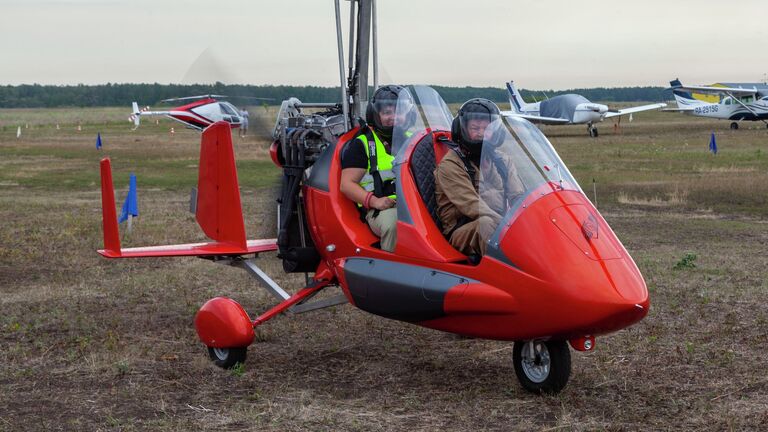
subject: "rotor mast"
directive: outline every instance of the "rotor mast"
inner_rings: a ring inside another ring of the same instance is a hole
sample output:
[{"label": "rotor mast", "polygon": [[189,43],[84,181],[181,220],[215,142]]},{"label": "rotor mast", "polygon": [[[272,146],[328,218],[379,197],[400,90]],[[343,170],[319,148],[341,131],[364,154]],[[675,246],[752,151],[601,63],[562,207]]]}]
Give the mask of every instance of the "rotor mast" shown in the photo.
[{"label": "rotor mast", "polygon": [[342,92],[345,121],[353,120],[363,116],[368,103],[368,79],[370,58],[369,54],[372,41],[374,49],[374,86],[378,86],[377,48],[375,14],[375,0],[350,0],[349,55],[349,62],[348,77],[345,78],[340,8],[340,0],[335,1],[337,40],[340,80]]}]

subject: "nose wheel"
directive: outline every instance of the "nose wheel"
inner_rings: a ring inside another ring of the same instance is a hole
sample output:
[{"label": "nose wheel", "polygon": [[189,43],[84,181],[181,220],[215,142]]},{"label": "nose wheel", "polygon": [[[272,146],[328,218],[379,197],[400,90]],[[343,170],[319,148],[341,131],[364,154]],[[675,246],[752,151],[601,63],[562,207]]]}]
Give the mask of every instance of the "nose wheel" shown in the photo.
[{"label": "nose wheel", "polygon": [[529,341],[521,342],[514,342],[513,358],[515,373],[524,389],[534,393],[557,394],[567,385],[571,370],[571,361],[569,348],[565,341]]},{"label": "nose wheel", "polygon": [[587,129],[590,137],[594,138],[598,137],[598,131],[597,127],[590,123],[589,125],[588,123]]},{"label": "nose wheel", "polygon": [[739,126],[737,122],[732,122],[730,125],[730,129],[733,130],[738,130]]},{"label": "nose wheel", "polygon": [[210,359],[218,366],[225,369],[230,369],[234,367],[239,363],[244,363],[247,355],[247,347],[220,348],[208,347]]}]

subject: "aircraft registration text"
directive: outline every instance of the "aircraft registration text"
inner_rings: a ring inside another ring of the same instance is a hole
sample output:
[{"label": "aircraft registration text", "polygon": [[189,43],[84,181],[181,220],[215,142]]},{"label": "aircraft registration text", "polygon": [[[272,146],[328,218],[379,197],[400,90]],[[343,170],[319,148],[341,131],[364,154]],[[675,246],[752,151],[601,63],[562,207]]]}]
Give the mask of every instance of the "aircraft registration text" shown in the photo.
[{"label": "aircraft registration text", "polygon": [[693,111],[697,114],[704,114],[718,112],[718,105],[706,105],[708,106],[696,107]]}]

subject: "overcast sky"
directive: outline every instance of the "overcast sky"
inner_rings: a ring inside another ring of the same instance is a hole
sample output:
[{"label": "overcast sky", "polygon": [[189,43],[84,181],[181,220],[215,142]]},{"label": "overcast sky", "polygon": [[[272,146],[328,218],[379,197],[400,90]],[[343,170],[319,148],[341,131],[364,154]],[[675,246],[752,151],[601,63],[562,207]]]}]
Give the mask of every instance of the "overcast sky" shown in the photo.
[{"label": "overcast sky", "polygon": [[[512,78],[521,88],[548,89],[606,86],[666,86],[675,76],[689,84],[764,80],[768,71],[768,3],[764,0],[647,0],[643,1],[551,0],[378,0],[381,81],[459,86],[501,86]],[[187,83],[220,81],[228,83],[338,86],[338,71],[333,0],[155,0],[0,0],[0,84],[92,84],[123,82]],[[342,1],[344,37],[348,31],[348,1]]]}]

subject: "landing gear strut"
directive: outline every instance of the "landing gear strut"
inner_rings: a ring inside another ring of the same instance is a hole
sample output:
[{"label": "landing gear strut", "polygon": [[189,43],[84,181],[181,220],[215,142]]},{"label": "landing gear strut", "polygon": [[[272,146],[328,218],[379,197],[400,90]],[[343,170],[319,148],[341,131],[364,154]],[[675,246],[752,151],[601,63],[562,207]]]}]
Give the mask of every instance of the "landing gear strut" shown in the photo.
[{"label": "landing gear strut", "polygon": [[589,135],[589,136],[594,138],[598,137],[598,131],[597,127],[590,123],[591,124],[588,124],[587,128]]},{"label": "landing gear strut", "polygon": [[730,129],[733,130],[738,130],[739,126],[737,122],[732,122],[730,125]]}]

